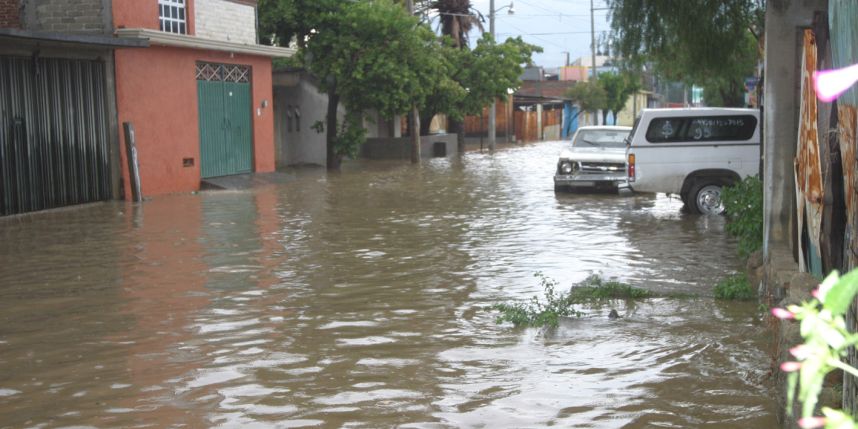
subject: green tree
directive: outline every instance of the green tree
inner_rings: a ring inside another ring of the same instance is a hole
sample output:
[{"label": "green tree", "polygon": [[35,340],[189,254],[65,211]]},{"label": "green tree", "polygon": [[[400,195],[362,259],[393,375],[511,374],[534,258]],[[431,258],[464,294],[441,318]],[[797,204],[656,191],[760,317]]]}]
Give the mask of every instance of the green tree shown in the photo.
[{"label": "green tree", "polygon": [[[355,1],[327,0],[267,0],[260,9],[263,34],[275,34],[282,40],[296,36],[300,43],[303,62],[310,72],[319,77],[319,89],[328,96],[328,107],[323,128],[326,133],[328,169],[338,169],[344,156],[354,156],[365,139],[365,112],[371,109],[386,117],[407,113],[414,105],[421,105],[444,73],[443,64],[435,54],[439,42],[433,32],[391,0]],[[307,20],[299,25],[287,23],[280,17],[270,17],[269,13],[284,13],[288,16],[303,16]],[[337,116],[340,104],[345,108],[346,114],[341,122]]]},{"label": "green tree", "polygon": [[624,109],[629,96],[636,93],[640,88],[637,77],[629,73],[622,73],[618,74],[612,73],[599,73],[598,85],[605,91],[606,99],[605,109],[603,111],[603,124],[609,110],[613,112],[615,117]]},{"label": "green tree", "polygon": [[304,47],[307,39],[313,30],[319,28],[320,21],[326,14],[339,12],[341,6],[346,6],[342,0],[258,0],[259,34],[261,44],[287,46],[294,37],[299,47]]},{"label": "green tree", "polygon": [[567,89],[565,96],[580,107],[573,118],[578,116],[581,112],[588,111],[595,113],[599,109],[608,109],[608,97],[606,91],[599,83],[595,83],[591,81],[579,82]]},{"label": "green tree", "polygon": [[500,44],[494,42],[490,35],[484,34],[473,50],[460,49],[450,42],[441,46],[438,56],[443,58],[447,74],[439,81],[437,86],[421,108],[427,123],[435,114],[444,113],[453,121],[461,121],[467,115],[477,114],[494,99],[498,98],[504,100],[508,97],[508,90],[520,87],[520,78],[524,64],[529,64],[533,53],[543,51],[540,47],[526,43],[520,38],[511,38]]},{"label": "green tree", "polygon": [[760,58],[758,45],[762,32],[763,15],[765,7],[765,0],[607,0],[611,11],[612,38],[618,54],[638,66],[648,62],[653,64],[657,73],[665,78],[703,86],[710,95],[711,104],[721,104],[727,106],[742,106],[743,78],[753,75],[755,66]]},{"label": "green tree", "polygon": [[[417,10],[423,13],[432,12],[438,14],[440,34],[448,38],[453,47],[462,50],[469,50],[469,34],[475,28],[484,31],[481,22],[482,16],[472,5],[470,0],[421,0],[418,5]],[[448,113],[449,131],[457,135],[459,153],[463,153],[465,149],[463,118],[455,112],[449,112],[445,109],[429,107],[430,112],[423,111],[421,122],[423,134],[428,132],[432,117],[438,112]],[[439,100],[432,101],[428,104],[438,104],[442,101],[455,104],[454,98],[458,95],[467,96],[467,93],[461,94],[450,83],[457,80],[455,76],[451,76],[451,82],[438,82],[444,85],[440,88],[454,91],[447,94],[438,96]],[[442,53],[449,58],[450,64],[456,64],[463,58],[454,51],[448,49]],[[451,70],[452,74],[456,74],[455,70]],[[469,87],[461,86],[462,90]]]}]

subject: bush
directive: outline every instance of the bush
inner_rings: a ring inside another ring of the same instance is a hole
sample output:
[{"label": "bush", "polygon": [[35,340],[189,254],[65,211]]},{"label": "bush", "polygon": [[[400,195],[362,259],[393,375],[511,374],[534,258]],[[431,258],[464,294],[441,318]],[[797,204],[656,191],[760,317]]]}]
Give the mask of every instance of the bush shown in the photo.
[{"label": "bush", "polygon": [[722,199],[724,204],[728,221],[726,228],[729,234],[739,239],[738,250],[740,256],[745,257],[762,248],[763,234],[763,189],[761,179],[757,176],[750,176],[735,185],[723,188]]},{"label": "bush", "polygon": [[716,286],[714,290],[715,297],[718,299],[727,300],[751,300],[756,298],[756,292],[753,290],[745,273],[741,273],[726,278],[719,282]]},{"label": "bush", "polygon": [[516,326],[530,326],[539,327],[543,326],[556,327],[559,323],[559,318],[573,316],[580,317],[581,313],[573,308],[574,303],[569,293],[555,293],[557,284],[555,280],[546,277],[539,272],[535,276],[539,278],[544,289],[545,300],[544,304],[536,295],[528,301],[509,304],[496,304],[492,308],[502,313],[496,320],[497,323],[509,322]]},{"label": "bush", "polygon": [[583,314],[573,306],[595,300],[614,299],[628,299],[645,298],[651,296],[648,291],[615,281],[605,281],[595,274],[576,284],[566,293],[556,293],[557,282],[538,273],[534,276],[539,278],[544,289],[545,302],[534,296],[528,301],[494,305],[492,309],[500,311],[501,315],[496,318],[497,323],[509,322],[518,327],[522,326],[539,327],[545,326],[554,327],[558,326],[560,317],[579,317]]},{"label": "bush", "polygon": [[596,275],[592,275],[583,281],[574,285],[570,291],[570,295],[575,299],[580,301],[598,299],[637,299],[650,297],[651,293],[647,290],[633,287],[627,284],[611,280],[605,281],[600,277]]}]

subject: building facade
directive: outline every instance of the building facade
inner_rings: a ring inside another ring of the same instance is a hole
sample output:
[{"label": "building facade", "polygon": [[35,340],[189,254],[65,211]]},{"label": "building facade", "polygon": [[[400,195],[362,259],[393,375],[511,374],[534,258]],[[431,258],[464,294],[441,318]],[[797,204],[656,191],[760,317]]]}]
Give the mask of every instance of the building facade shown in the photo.
[{"label": "building facade", "polygon": [[9,215],[116,198],[120,195],[119,149],[114,86],[114,52],[116,48],[140,49],[146,46],[146,40],[119,40],[112,36],[111,0],[81,0],[72,8],[66,0],[0,0],[0,216]]},{"label": "building facade", "polygon": [[[116,67],[118,118],[120,123],[130,123],[134,126],[142,194],[146,196],[198,190],[202,179],[254,172],[269,172],[275,169],[274,124],[271,58],[291,56],[293,51],[288,49],[258,45],[256,31],[256,2],[243,0],[113,0],[113,20],[118,38],[149,41],[148,49],[119,49],[116,53]],[[130,172],[123,161],[126,195],[130,195]]]}]

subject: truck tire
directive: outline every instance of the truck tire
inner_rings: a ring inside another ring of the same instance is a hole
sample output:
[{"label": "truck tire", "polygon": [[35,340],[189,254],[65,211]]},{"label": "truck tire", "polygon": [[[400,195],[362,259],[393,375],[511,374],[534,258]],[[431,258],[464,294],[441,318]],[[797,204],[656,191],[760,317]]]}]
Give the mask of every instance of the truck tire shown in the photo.
[{"label": "truck tire", "polygon": [[695,183],[690,189],[685,200],[685,202],[690,212],[694,214],[713,215],[719,215],[724,213],[724,206],[721,200],[721,191],[724,184],[719,180],[709,180],[701,180]]}]

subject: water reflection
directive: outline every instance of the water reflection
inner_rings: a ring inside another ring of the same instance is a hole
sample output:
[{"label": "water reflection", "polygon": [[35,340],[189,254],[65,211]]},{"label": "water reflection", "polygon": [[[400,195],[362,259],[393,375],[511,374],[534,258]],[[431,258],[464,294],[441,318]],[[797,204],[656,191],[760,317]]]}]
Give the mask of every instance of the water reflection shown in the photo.
[{"label": "water reflection", "polygon": [[[656,196],[554,194],[551,176],[559,143],[548,143],[449,160],[436,159],[419,166],[380,162],[348,165],[342,173],[300,170],[291,182],[239,192],[218,192],[158,198],[141,205],[103,204],[16,220],[0,220],[0,315],[0,426],[195,427],[581,427],[773,427],[773,406],[763,379],[767,361],[762,330],[751,305],[716,305],[708,296],[720,273],[738,268],[733,242],[725,238],[722,219],[680,214],[678,201]],[[490,304],[540,293],[537,270],[568,286],[596,271],[660,292],[690,292],[703,298],[645,301],[631,308],[618,304],[623,319],[608,321],[609,306],[590,309],[582,319],[567,320],[556,330],[517,330],[495,324]]]}]

